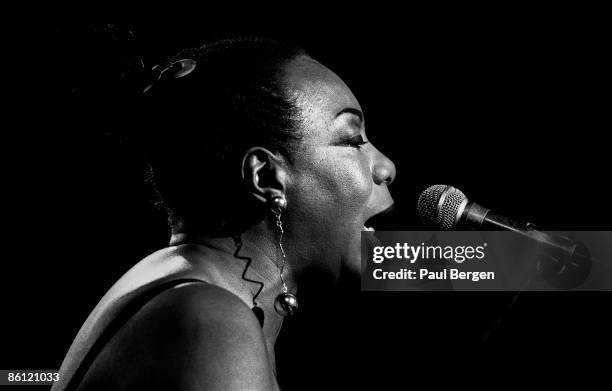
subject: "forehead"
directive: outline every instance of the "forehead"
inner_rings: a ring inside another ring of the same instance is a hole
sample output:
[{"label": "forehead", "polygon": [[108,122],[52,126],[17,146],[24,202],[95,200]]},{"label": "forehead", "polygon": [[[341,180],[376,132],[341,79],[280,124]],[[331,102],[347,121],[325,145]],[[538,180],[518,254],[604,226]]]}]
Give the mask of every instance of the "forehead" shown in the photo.
[{"label": "forehead", "polygon": [[346,108],[353,108],[361,110],[359,103],[353,94],[343,81],[333,72],[312,58],[305,56],[301,56],[291,61],[286,68],[285,80],[288,85],[291,95],[295,98],[297,105],[301,110],[303,118],[307,125],[319,125],[314,128],[331,123],[339,112]]}]

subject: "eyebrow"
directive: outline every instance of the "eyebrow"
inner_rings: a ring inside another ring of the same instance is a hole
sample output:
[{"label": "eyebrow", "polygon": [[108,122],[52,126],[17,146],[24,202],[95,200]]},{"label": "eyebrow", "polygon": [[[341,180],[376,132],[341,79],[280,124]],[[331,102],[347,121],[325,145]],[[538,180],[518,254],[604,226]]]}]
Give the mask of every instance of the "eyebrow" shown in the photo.
[{"label": "eyebrow", "polygon": [[364,120],[364,116],[362,112],[360,110],[352,108],[346,108],[342,110],[336,115],[336,119],[337,118],[343,114],[349,113],[347,114],[352,114],[358,117],[362,123]]}]

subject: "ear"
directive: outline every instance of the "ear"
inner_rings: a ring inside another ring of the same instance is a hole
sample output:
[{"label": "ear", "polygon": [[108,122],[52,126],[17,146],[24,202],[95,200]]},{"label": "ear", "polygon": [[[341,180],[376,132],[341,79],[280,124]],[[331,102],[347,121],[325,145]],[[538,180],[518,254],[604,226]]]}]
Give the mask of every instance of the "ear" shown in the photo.
[{"label": "ear", "polygon": [[248,150],[243,157],[242,166],[242,173],[243,179],[248,190],[255,198],[263,203],[268,203],[275,197],[285,197],[288,173],[283,159],[277,156],[267,149],[262,147],[253,147]]}]

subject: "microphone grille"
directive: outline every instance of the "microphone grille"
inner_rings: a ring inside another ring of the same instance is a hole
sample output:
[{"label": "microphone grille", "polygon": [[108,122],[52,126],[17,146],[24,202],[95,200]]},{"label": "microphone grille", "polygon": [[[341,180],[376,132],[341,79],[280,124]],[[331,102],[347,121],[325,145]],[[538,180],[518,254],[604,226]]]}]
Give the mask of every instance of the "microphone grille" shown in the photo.
[{"label": "microphone grille", "polygon": [[438,226],[442,229],[447,230],[453,229],[456,225],[460,210],[467,202],[467,197],[459,190],[451,186],[445,185],[433,185],[423,191],[418,200],[417,210],[422,220],[425,224]]},{"label": "microphone grille", "polygon": [[433,185],[424,190],[419,197],[418,201],[417,210],[424,224],[433,225],[437,224],[438,218],[438,204],[443,192],[447,187],[447,185]]}]

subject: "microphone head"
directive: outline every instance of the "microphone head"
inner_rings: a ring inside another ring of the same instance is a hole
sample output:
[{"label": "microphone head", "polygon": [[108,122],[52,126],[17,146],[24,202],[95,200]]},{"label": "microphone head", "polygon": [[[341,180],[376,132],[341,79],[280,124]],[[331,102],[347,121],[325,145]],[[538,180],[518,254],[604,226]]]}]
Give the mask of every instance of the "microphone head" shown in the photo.
[{"label": "microphone head", "polygon": [[444,230],[450,230],[456,227],[467,204],[468,200],[464,193],[454,187],[446,185],[432,185],[422,192],[418,200],[417,211],[423,222],[427,225],[434,225]]}]

